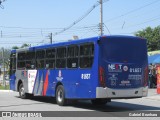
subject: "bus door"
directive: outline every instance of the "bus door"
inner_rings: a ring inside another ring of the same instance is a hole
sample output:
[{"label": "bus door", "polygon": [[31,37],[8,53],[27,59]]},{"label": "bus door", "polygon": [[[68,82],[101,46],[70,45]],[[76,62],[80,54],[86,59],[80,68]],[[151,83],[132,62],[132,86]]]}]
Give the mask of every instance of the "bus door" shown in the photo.
[{"label": "bus door", "polygon": [[43,95],[46,96],[54,96],[55,92],[55,89],[52,88],[56,87],[55,84],[56,86],[55,82],[56,84],[56,79],[53,79],[53,77],[57,75],[55,75],[55,69],[54,71],[55,67],[55,63],[56,49],[54,48],[50,48],[46,50],[46,57],[45,66],[44,75],[45,73],[44,80]]},{"label": "bus door", "polygon": [[16,81],[15,83],[16,79],[15,73],[16,71],[16,53],[11,53],[10,60],[10,90],[17,90],[15,89],[15,85]]},{"label": "bus door", "polygon": [[42,96],[43,94],[44,81],[45,77],[46,70],[45,69],[45,50],[40,50],[36,51],[36,68],[37,72],[36,75],[37,73],[34,85],[33,94],[38,96]]},{"label": "bus door", "polygon": [[[48,69],[46,65],[45,67],[47,68],[45,69],[41,72],[43,72],[44,79],[43,80],[43,88],[42,95],[44,96],[48,96],[47,92],[49,85],[50,69]],[[50,82],[50,84],[51,84],[51,83]]]}]

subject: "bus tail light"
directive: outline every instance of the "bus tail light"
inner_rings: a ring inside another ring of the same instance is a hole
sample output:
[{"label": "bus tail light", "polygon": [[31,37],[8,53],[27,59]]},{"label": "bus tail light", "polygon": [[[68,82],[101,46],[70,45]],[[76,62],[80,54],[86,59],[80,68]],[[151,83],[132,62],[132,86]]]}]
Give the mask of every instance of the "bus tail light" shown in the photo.
[{"label": "bus tail light", "polygon": [[143,83],[145,84],[143,84],[145,88],[148,84],[148,67],[146,67],[144,71],[144,82]]},{"label": "bus tail light", "polygon": [[101,87],[105,87],[106,86],[105,77],[105,73],[103,68],[101,67],[99,67],[99,79],[100,85]]}]

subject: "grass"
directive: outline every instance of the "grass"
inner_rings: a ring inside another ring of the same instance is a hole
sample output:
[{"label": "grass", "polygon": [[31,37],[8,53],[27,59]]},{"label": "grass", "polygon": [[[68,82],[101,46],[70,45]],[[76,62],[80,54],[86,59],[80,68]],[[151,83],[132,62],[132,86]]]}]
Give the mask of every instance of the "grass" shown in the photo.
[{"label": "grass", "polygon": [[0,85],[0,90],[9,90],[9,85],[6,85],[6,89],[5,86]]}]

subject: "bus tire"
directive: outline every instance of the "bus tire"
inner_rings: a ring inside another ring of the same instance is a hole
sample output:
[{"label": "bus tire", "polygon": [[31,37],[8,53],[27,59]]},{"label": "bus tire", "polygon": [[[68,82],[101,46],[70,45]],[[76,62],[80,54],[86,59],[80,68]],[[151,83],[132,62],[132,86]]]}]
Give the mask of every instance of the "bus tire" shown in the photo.
[{"label": "bus tire", "polygon": [[20,98],[25,99],[27,98],[27,94],[25,93],[23,84],[22,82],[19,86],[19,94]]},{"label": "bus tire", "polygon": [[96,105],[104,105],[109,101],[106,99],[94,99],[90,101],[93,103],[91,104]]},{"label": "bus tire", "polygon": [[58,105],[62,106],[66,105],[65,92],[64,87],[61,85],[59,85],[56,90],[56,101]]}]

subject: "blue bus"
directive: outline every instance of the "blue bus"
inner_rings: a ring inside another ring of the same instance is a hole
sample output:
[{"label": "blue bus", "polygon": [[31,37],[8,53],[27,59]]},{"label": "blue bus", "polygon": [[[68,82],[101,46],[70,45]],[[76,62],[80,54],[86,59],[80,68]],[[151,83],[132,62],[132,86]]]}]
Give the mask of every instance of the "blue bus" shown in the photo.
[{"label": "blue bus", "polygon": [[67,101],[83,99],[91,100],[92,104],[105,104],[113,99],[128,98],[138,98],[142,97],[147,96],[148,90],[148,70],[147,47],[146,40],[142,38],[130,36],[99,36],[97,37],[70,41],[45,45],[14,50],[11,51],[10,63],[10,89],[19,92],[20,97],[24,99],[30,97],[31,95],[38,96],[51,96],[56,98],[57,105],[62,106],[69,102]]}]

